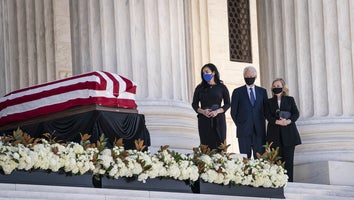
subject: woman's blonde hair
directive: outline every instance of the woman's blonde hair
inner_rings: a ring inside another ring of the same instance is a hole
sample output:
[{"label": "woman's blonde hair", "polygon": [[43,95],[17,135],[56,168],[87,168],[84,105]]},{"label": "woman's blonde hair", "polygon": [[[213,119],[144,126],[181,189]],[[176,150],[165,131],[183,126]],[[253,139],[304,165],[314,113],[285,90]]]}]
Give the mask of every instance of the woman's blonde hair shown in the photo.
[{"label": "woman's blonde hair", "polygon": [[[285,81],[281,78],[275,78],[277,79],[273,80],[271,87],[271,89],[275,88],[273,86],[275,82],[280,81],[283,86],[283,90],[282,95],[287,96],[289,95],[289,90],[286,85]],[[272,92],[273,96],[274,96],[273,90]]]}]

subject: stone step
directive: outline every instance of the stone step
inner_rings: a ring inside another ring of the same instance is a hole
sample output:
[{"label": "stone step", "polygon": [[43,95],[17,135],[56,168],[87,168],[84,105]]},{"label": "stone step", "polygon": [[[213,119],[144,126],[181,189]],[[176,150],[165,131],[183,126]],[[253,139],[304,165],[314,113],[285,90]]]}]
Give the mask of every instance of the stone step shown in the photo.
[{"label": "stone step", "polygon": [[331,198],[336,197],[350,198],[354,199],[354,187],[352,186],[329,185],[327,185],[319,184],[299,183],[290,183],[285,187],[284,191],[286,195],[284,195],[288,198],[295,196],[304,196],[302,197],[309,196],[314,196],[333,197]]},{"label": "stone step", "polygon": [[[174,200],[183,200],[187,199],[202,200],[213,200],[216,198],[219,200],[228,200],[235,199],[235,196],[217,195],[198,194],[188,193],[180,193],[162,192],[152,191],[130,190],[95,188],[72,187],[56,186],[33,185],[19,184],[0,184],[0,197],[11,197],[21,199],[26,199],[28,198],[42,200],[40,199],[57,200],[75,199],[82,200],[80,199],[91,200],[152,200],[163,200],[167,199]],[[242,197],[238,197],[238,199],[251,200],[263,200],[266,198]]]},{"label": "stone step", "polygon": [[[167,199],[174,200],[182,200],[186,199],[201,200],[210,200],[214,199],[223,200],[239,199],[250,200],[264,200],[270,198],[239,197],[223,195],[208,195],[204,194],[182,193],[161,192],[153,191],[129,190],[113,189],[76,187],[54,186],[37,185],[15,184],[0,184],[0,200],[6,199],[7,200],[40,200],[44,199],[49,200],[110,200],[163,200]],[[328,200],[332,199],[341,200],[354,200],[354,186],[325,185],[304,183],[288,183],[284,190],[286,199],[320,200]]]},{"label": "stone step", "polygon": [[62,192],[58,193],[53,191],[49,192],[39,191],[41,192],[35,191],[2,191],[0,195],[9,199],[15,197],[21,199],[27,199],[27,198],[40,200],[49,199],[60,199],[67,200],[65,199],[86,200],[105,200],[105,196],[103,195],[86,194],[82,193],[75,193],[77,194],[71,193],[64,193]]},{"label": "stone step", "polygon": [[[28,198],[40,200],[42,199],[53,200],[62,200],[71,199],[79,200],[83,199],[88,200],[153,200],[166,200],[164,199],[177,200],[191,199],[198,200],[214,200],[217,196],[217,199],[222,200],[228,200],[235,199],[235,196],[217,195],[196,194],[190,193],[182,193],[160,192],[152,191],[130,190],[111,189],[99,188],[70,187],[60,186],[31,185],[22,184],[0,184],[0,197],[8,198],[12,197],[20,199],[26,199]],[[264,200],[264,198],[245,197],[241,197],[237,199],[251,200]]]},{"label": "stone step", "polygon": [[[25,199],[23,198],[11,197],[12,198],[6,197],[0,197],[0,200],[23,200]],[[35,199],[27,197],[28,198],[25,198],[27,200],[39,200],[35,198]]]},{"label": "stone step", "polygon": [[285,196],[287,200],[335,200],[354,200],[354,197],[350,197],[332,196],[315,195],[305,194],[287,194]]}]

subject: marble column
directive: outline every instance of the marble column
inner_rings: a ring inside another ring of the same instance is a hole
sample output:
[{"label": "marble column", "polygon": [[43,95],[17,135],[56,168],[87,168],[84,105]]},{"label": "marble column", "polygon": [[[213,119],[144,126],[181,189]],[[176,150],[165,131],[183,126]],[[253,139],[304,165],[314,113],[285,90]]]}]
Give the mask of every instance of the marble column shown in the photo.
[{"label": "marble column", "polygon": [[190,99],[192,91],[188,88],[191,81],[190,69],[191,65],[187,47],[188,38],[185,12],[188,12],[188,6],[184,1],[168,0],[140,0],[120,1],[108,0],[104,1],[92,0],[71,0],[70,4],[73,69],[74,74],[95,70],[104,70],[114,72],[126,77],[137,83],[137,100],[139,113],[144,114],[146,119],[146,124],[150,132],[152,148],[158,148],[162,145],[170,145],[173,149],[190,150],[199,144],[196,118],[190,104]]},{"label": "marble column", "polygon": [[188,2],[190,9],[190,18],[191,22],[190,23],[192,39],[191,42],[192,57],[194,69],[194,74],[196,75],[194,81],[192,85],[197,86],[200,82],[200,73],[201,67],[205,64],[210,62],[210,45],[209,38],[208,3],[208,1],[198,0]]},{"label": "marble column", "polygon": [[[60,50],[56,49],[57,45],[56,36],[60,35],[58,29],[57,24],[66,24],[66,20],[57,20],[57,14],[64,10],[58,7],[58,3],[54,4],[52,0],[4,0],[0,2],[0,78],[0,96],[12,91],[41,83],[55,80],[59,78],[57,68],[60,58]],[[67,32],[71,32],[63,27],[59,27],[60,31]],[[64,0],[59,4],[64,4],[69,2]],[[70,47],[68,52],[70,53]],[[69,67],[71,71],[71,65]]]},{"label": "marble column", "polygon": [[354,52],[354,30],[353,18],[354,14],[354,2],[350,0],[343,0],[339,1],[333,0],[290,0],[284,1],[279,0],[257,1],[259,32],[261,73],[262,85],[270,89],[271,81],[277,77],[284,77],[290,89],[290,95],[295,97],[301,116],[297,123],[304,144],[297,146],[295,160],[296,164],[333,160],[354,162],[354,88],[353,84],[354,74]]}]

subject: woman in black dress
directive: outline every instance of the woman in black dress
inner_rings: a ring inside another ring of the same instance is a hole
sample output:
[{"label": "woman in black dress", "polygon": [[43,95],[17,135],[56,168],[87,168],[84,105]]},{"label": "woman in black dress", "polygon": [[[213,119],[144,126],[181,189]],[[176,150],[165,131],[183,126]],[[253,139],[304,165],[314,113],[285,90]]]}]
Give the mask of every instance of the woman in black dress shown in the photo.
[{"label": "woman in black dress", "polygon": [[219,73],[215,65],[210,63],[203,66],[201,70],[201,83],[195,88],[192,105],[193,109],[198,113],[198,128],[200,140],[200,144],[207,145],[211,149],[217,149],[226,139],[226,122],[225,113],[230,106],[230,99],[229,92],[227,88],[220,79]]},{"label": "woman in black dress", "polygon": [[288,181],[293,183],[293,167],[295,146],[301,144],[301,139],[297,128],[295,123],[299,117],[299,112],[295,102],[294,98],[288,94],[288,90],[283,79],[279,78],[273,81],[272,86],[272,91],[273,97],[267,100],[265,107],[265,114],[268,121],[267,130],[267,134],[266,139],[268,143],[273,142],[272,147],[274,148],[279,147],[279,155],[284,163],[285,161],[285,168],[289,177]]}]

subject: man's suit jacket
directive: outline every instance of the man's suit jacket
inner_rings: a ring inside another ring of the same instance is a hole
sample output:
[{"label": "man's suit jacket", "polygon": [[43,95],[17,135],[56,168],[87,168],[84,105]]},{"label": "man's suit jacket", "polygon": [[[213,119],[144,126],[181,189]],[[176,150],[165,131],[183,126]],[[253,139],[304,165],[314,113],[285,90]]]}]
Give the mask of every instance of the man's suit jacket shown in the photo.
[{"label": "man's suit jacket", "polygon": [[[279,108],[276,95],[275,96],[267,100],[265,107],[265,111],[267,120],[268,120],[266,141],[273,142],[272,147],[276,147],[280,145],[280,141],[283,146],[295,146],[302,143],[301,141],[299,133],[295,123],[299,116],[299,112],[295,102],[294,98],[290,96],[282,96],[281,99],[280,108]],[[275,122],[279,117],[279,111],[287,111],[291,113],[291,117],[289,119],[291,120],[291,124],[284,126],[276,125]]]},{"label": "man's suit jacket", "polygon": [[257,86],[255,86],[256,99],[254,107],[252,107],[249,97],[246,85],[237,88],[233,90],[231,101],[231,116],[234,122],[237,127],[237,137],[245,137],[252,136],[254,129],[258,137],[265,137],[266,129],[265,122],[264,103],[268,98],[267,93],[265,89]]}]

